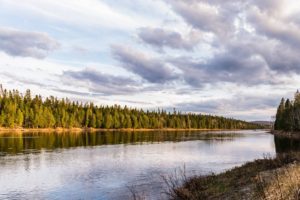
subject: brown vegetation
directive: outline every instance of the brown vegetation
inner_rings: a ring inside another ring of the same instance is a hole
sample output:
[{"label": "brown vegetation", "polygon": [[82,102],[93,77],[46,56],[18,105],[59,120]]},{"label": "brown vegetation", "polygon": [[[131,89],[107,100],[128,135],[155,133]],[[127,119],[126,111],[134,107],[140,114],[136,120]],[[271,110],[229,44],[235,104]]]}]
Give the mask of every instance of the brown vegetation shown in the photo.
[{"label": "brown vegetation", "polygon": [[272,200],[294,200],[292,199],[299,200],[300,198],[300,165],[298,164],[290,164],[290,165],[273,170],[260,173],[258,185],[264,186],[259,190],[259,192],[261,199]]},{"label": "brown vegetation", "polygon": [[229,171],[216,175],[201,176],[189,178],[183,180],[184,184],[179,187],[175,183],[177,182],[173,179],[167,179],[169,187],[167,192],[171,199],[182,199],[186,200],[207,199],[277,199],[297,199],[300,184],[299,175],[300,157],[299,153],[293,153],[289,154],[278,155],[275,159],[268,158],[262,159],[247,163],[241,167],[237,167]]}]

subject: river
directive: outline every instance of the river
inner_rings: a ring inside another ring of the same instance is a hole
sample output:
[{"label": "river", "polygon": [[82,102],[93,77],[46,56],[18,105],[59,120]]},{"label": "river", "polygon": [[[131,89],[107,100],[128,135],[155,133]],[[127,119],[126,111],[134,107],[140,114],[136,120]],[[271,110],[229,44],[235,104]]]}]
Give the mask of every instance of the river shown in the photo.
[{"label": "river", "polygon": [[79,133],[0,133],[0,199],[131,199],[132,195],[130,191],[134,190],[147,199],[161,199],[166,198],[164,192],[166,188],[162,176],[166,176],[185,173],[186,176],[214,173],[218,173],[252,160],[266,156],[274,156],[276,152],[274,136],[263,130],[246,130],[242,131],[210,131],[174,132],[111,132]]}]

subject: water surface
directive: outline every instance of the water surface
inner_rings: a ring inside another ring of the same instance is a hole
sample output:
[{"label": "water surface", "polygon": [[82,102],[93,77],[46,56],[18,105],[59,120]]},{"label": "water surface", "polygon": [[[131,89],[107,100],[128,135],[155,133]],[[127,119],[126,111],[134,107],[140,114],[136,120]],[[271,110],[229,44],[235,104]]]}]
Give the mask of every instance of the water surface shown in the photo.
[{"label": "water surface", "polygon": [[171,174],[176,170],[185,169],[187,176],[199,174],[217,173],[252,160],[268,155],[272,156],[276,155],[274,137],[264,131],[248,131],[200,132],[196,131],[190,132],[109,132],[85,133],[35,133],[17,134],[9,133],[0,135],[0,199],[130,199],[131,195],[128,188],[132,186],[136,190],[143,194],[148,199],[160,199],[166,197],[162,194],[164,186],[161,176]]}]

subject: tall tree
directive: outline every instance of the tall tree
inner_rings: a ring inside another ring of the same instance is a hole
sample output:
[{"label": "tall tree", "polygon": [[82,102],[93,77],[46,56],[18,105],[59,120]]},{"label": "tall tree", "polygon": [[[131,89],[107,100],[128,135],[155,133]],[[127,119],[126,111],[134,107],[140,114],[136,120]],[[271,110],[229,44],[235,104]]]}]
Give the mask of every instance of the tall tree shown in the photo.
[{"label": "tall tree", "polygon": [[278,107],[276,116],[275,125],[274,125],[276,130],[278,130],[283,129],[284,125],[283,123],[284,123],[283,119],[284,120],[283,116],[285,108],[285,102],[284,98],[282,98],[280,103]]}]

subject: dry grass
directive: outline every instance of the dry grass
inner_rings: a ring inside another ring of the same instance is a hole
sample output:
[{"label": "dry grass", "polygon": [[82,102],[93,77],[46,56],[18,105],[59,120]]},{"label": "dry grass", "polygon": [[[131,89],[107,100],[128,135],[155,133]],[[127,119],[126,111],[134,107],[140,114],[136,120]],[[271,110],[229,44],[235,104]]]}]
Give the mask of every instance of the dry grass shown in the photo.
[{"label": "dry grass", "polygon": [[260,199],[273,200],[299,200],[300,198],[300,164],[291,164],[289,165],[281,168],[266,172],[261,173],[259,176],[259,180],[258,184],[262,186],[263,186],[260,191],[259,193],[260,195]]},{"label": "dry grass", "polygon": [[[274,194],[273,189],[277,191],[281,191],[282,196],[286,197],[290,195],[291,199],[299,185],[293,183],[298,180],[299,174],[299,169],[289,169],[287,174],[282,174],[275,176],[279,168],[285,169],[292,163],[299,163],[300,159],[299,153],[282,154],[275,159],[267,158],[263,159],[248,163],[240,167],[237,167],[229,171],[216,175],[200,176],[187,179],[183,181],[184,183],[180,186],[177,185],[178,181],[169,180],[169,187],[168,192],[170,199],[182,199],[186,200],[207,199],[273,199],[269,196]],[[266,181],[266,179],[262,179],[261,174],[267,171],[273,171],[273,173],[269,173],[268,175],[275,178],[277,181]],[[280,197],[281,199],[285,199]]]}]

